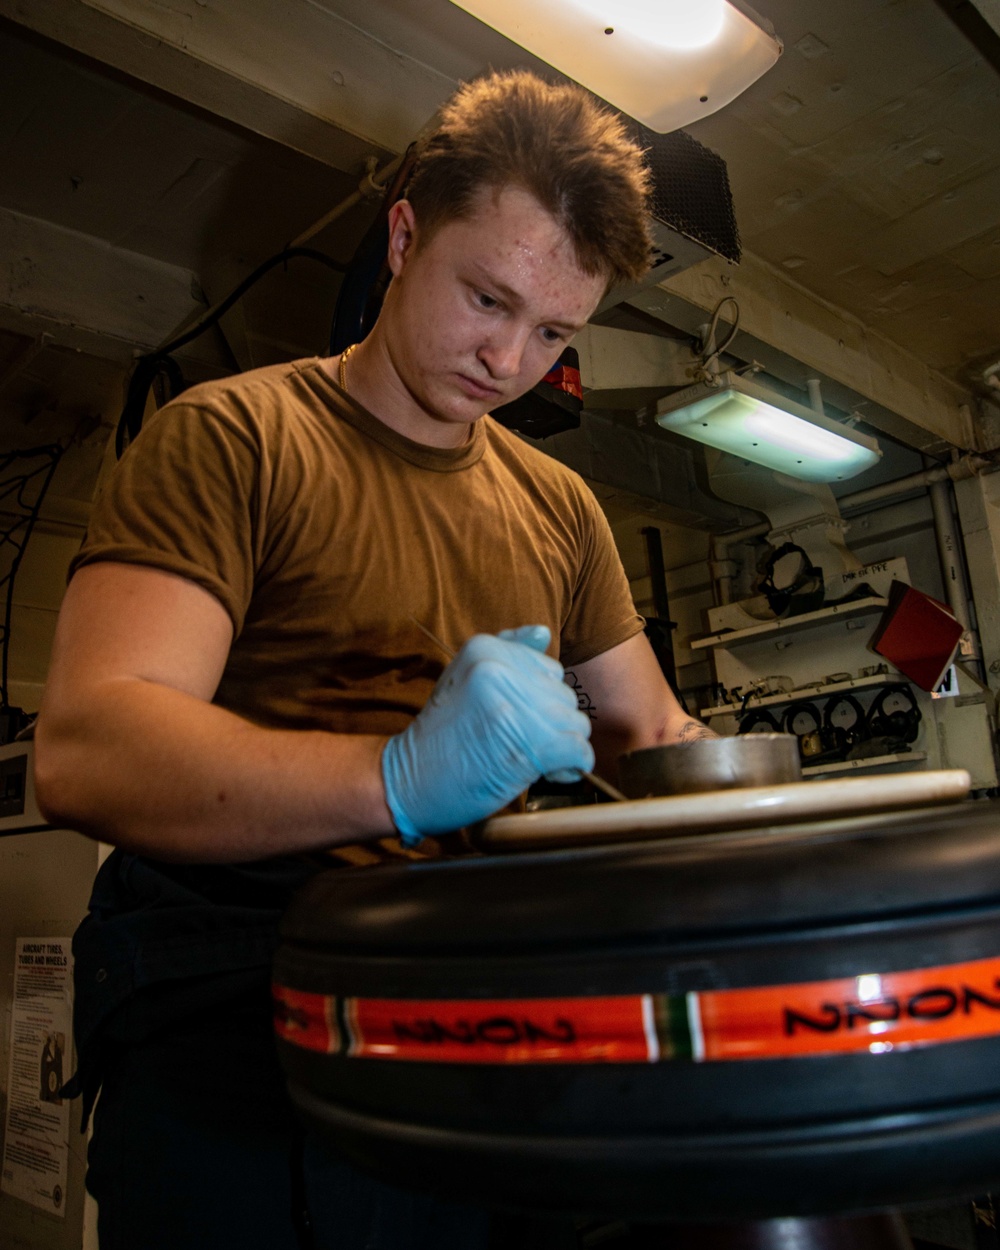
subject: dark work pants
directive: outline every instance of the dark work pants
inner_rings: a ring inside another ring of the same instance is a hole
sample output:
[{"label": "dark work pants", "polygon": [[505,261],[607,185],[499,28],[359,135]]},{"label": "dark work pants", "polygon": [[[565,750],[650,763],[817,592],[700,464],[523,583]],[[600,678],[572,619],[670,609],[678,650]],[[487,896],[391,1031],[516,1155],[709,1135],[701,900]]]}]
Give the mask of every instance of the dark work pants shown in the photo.
[{"label": "dark work pants", "polygon": [[[481,1211],[445,1205],[429,1197],[398,1190],[368,1177],[303,1135],[294,1119],[274,1052],[269,1022],[257,1011],[230,1012],[213,1020],[187,1020],[169,1031],[128,1047],[118,1047],[108,1056],[102,1092],[95,1113],[87,1185],[99,1205],[100,1250],[423,1250],[487,1250],[489,1218]],[[310,1231],[304,1231],[303,1208],[307,1208]]]}]

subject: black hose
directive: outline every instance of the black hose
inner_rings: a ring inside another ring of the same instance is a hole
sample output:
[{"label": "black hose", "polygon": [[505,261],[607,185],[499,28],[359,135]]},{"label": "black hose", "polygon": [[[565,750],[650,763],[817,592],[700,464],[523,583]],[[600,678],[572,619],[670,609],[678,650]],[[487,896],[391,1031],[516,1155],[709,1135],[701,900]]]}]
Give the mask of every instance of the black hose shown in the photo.
[{"label": "black hose", "polygon": [[341,273],[346,272],[347,266],[317,250],[305,247],[288,247],[262,263],[225,298],[202,315],[194,325],[153,352],[140,356],[129,383],[126,399],[116,430],[116,456],[120,458],[125,448],[140,432],[150,388],[158,377],[165,376],[172,399],[187,387],[180,368],[170,355],[217,324],[230,308],[264,275],[278,265],[299,257],[315,260]]}]

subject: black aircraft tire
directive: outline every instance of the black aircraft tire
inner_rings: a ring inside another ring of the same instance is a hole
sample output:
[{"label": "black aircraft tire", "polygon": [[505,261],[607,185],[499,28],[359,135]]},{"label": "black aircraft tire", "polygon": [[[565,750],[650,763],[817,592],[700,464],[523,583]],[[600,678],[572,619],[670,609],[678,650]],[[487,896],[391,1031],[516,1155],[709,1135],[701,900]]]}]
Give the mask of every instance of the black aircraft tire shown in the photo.
[{"label": "black aircraft tire", "polygon": [[[323,873],[305,888],[286,915],[274,972],[279,993],[321,996],[335,1025],[327,1053],[298,1044],[279,1029],[279,1050],[293,1097],[306,1120],[340,1150],[389,1179],[470,1201],[649,1220],[752,1218],[877,1209],[988,1191],[1000,1184],[1000,810],[990,802],[948,808],[819,825],[543,853]],[[780,995],[804,984],[817,989],[812,1014],[785,1014],[785,1029],[809,1051],[726,1058],[660,1053],[658,1062],[466,1062],[457,1043],[443,1047],[443,1060],[397,1061],[351,1054],[351,1004],[371,1000],[446,1000],[463,1004],[653,995],[661,1005],[726,998],[733,991],[773,989]],[[912,973],[917,989],[826,1001],[844,983],[892,987]],[[887,1044],[900,1022],[918,1030],[912,1044]]]}]

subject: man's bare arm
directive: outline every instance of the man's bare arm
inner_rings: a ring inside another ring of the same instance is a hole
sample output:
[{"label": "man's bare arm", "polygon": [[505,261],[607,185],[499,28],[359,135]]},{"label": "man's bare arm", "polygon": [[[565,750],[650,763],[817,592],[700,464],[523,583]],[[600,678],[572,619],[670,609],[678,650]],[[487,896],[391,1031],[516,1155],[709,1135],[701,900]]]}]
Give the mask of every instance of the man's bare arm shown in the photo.
[{"label": "man's bare arm", "polygon": [[617,761],[621,754],[646,747],[686,742],[718,736],[702,722],[687,715],[681,707],[666,681],[645,635],[640,633],[616,647],[573,669],[578,697],[590,705],[593,724],[592,740],[597,758],[597,771],[611,778],[617,776]]},{"label": "man's bare arm", "polygon": [[80,569],[68,588],[57,630],[50,671],[36,734],[35,767],[37,798],[47,819],[127,848],[167,859],[201,862],[236,862],[313,849],[394,832],[381,778],[382,737],[264,729],[211,704],[231,645],[232,629],[228,614],[211,594],[185,579],[147,567],[104,562]]}]

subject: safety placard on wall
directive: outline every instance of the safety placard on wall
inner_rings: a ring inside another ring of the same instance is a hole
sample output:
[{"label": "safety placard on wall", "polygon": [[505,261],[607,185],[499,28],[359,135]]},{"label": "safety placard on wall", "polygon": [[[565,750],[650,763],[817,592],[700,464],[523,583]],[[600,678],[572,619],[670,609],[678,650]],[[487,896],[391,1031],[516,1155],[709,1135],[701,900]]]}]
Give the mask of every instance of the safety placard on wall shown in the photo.
[{"label": "safety placard on wall", "polygon": [[0,1187],[4,1192],[58,1217],[64,1217],[65,1208],[69,1135],[69,1103],[58,1094],[69,1074],[72,1004],[72,969],[71,938],[18,938],[16,945],[3,1163]]}]

